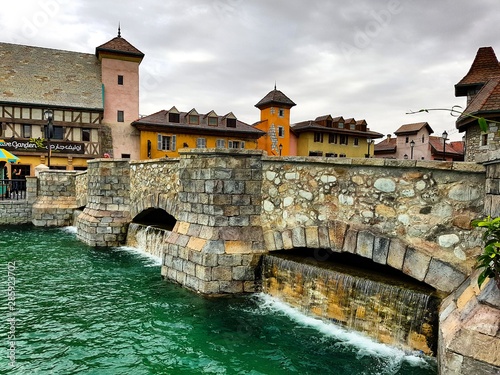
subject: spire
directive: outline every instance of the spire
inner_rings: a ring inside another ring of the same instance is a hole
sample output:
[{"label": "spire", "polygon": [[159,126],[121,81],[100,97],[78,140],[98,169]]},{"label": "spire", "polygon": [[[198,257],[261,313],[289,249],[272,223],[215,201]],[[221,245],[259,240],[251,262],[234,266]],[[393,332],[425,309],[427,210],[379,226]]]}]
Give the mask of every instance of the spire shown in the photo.
[{"label": "spire", "polygon": [[275,80],[274,90],[276,90],[276,82]]},{"label": "spire", "polygon": [[121,38],[121,31],[120,24],[119,22],[118,29],[118,38]]}]

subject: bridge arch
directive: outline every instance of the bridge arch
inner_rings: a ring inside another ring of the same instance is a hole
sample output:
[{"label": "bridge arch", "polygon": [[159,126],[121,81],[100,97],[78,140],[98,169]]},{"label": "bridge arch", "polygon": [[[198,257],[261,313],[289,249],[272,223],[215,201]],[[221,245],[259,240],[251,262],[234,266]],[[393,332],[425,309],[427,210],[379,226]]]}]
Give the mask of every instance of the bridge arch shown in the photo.
[{"label": "bridge arch", "polygon": [[298,248],[321,249],[329,249],[334,252],[354,254],[371,260],[375,263],[391,267],[411,277],[432,287],[441,292],[448,294],[457,289],[460,284],[466,279],[470,271],[437,256],[441,254],[433,254],[423,247],[410,244],[398,238],[392,238],[375,233],[366,228],[361,227],[357,228],[341,221],[331,221],[321,226],[317,226],[286,228],[282,230],[274,229],[264,233],[264,238],[268,251],[289,250]]}]

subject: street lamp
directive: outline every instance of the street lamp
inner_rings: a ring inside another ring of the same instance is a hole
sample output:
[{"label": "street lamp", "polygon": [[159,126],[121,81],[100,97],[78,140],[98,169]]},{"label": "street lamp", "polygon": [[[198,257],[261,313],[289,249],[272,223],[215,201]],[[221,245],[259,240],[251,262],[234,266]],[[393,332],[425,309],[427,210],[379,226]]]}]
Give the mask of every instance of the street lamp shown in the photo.
[{"label": "street lamp", "polygon": [[282,154],[283,145],[281,144],[279,144],[279,156],[283,155]]},{"label": "street lamp", "polygon": [[374,140],[370,139],[372,138],[367,138],[367,153],[366,157],[369,158],[370,156],[370,147],[373,142],[374,144]]},{"label": "street lamp", "polygon": [[410,143],[411,151],[411,155],[410,159],[413,160],[413,149],[415,145],[414,139],[413,141],[412,139]]},{"label": "street lamp", "polygon": [[51,145],[50,141],[53,136],[53,111],[49,109],[48,109],[44,111],[44,119],[47,120],[47,126],[46,133],[48,152],[48,162],[47,164],[50,169],[51,151]]},{"label": "street lamp", "polygon": [[406,154],[404,154],[404,159],[407,160],[408,159],[408,155]]},{"label": "street lamp", "polygon": [[446,160],[446,141],[448,138],[448,134],[445,129],[445,131],[442,133],[443,145],[443,158],[445,162]]}]

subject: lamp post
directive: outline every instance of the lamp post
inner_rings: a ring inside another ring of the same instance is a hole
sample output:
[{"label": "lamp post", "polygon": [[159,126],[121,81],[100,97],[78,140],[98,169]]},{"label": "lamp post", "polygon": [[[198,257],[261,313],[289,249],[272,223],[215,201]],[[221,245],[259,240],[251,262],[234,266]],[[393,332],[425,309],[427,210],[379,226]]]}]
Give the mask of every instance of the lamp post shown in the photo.
[{"label": "lamp post", "polygon": [[443,145],[443,158],[445,162],[446,160],[446,141],[448,138],[448,134],[445,129],[445,131],[442,133]]},{"label": "lamp post", "polygon": [[414,140],[411,140],[410,145],[411,148],[410,159],[413,160],[413,149],[415,145],[415,144]]},{"label": "lamp post", "polygon": [[367,153],[366,157],[369,158],[370,158],[370,147],[373,142],[374,144],[374,140],[370,139],[372,138],[367,138]]},{"label": "lamp post", "polygon": [[280,143],[278,147],[279,149],[279,156],[283,155],[282,154],[283,145]]},{"label": "lamp post", "polygon": [[50,141],[53,135],[53,111],[49,109],[48,109],[44,111],[44,119],[47,120],[47,126],[46,133],[48,152],[48,160],[47,165],[50,169],[51,153],[51,145]]}]

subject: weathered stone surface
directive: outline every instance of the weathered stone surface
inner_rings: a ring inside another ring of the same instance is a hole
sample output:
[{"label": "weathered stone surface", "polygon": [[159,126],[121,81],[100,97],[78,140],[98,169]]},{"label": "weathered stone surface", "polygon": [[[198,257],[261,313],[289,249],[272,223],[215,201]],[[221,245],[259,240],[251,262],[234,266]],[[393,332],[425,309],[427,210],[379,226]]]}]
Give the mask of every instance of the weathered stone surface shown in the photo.
[{"label": "weathered stone surface", "polygon": [[442,261],[433,258],[430,262],[428,271],[425,277],[425,283],[430,285],[441,291],[447,292],[451,292],[457,288],[465,279],[466,275],[452,267],[448,264]]},{"label": "weathered stone surface", "polygon": [[413,248],[408,247],[406,252],[402,270],[407,275],[411,276],[420,281],[423,281],[426,275],[428,270],[431,257],[425,254],[419,252]]},{"label": "weathered stone surface", "polygon": [[390,239],[383,237],[376,237],[374,240],[373,250],[373,254],[372,258],[374,262],[381,264],[386,264],[389,252]]},{"label": "weathered stone surface", "polygon": [[355,253],[366,258],[368,258],[372,259],[373,254],[374,238],[373,234],[367,231],[362,231],[358,233],[356,246]]}]

